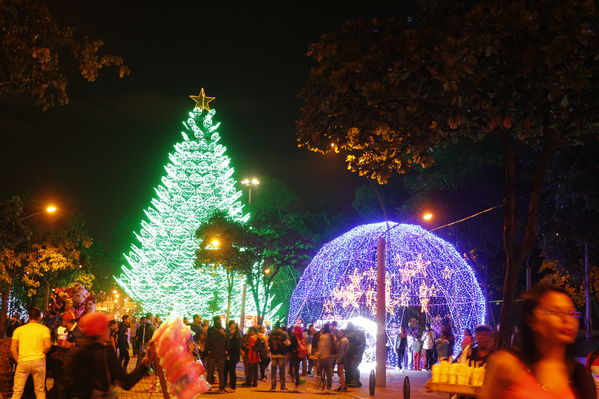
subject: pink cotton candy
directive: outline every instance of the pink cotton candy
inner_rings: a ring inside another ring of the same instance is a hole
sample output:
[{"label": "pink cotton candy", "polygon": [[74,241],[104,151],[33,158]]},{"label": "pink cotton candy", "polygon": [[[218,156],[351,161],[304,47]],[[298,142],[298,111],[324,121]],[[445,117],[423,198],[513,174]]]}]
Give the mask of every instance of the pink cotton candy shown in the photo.
[{"label": "pink cotton candy", "polygon": [[182,358],[186,352],[184,347],[180,345],[175,345],[174,347],[170,348],[166,354],[161,358],[161,364],[164,368],[169,369],[172,364]]}]

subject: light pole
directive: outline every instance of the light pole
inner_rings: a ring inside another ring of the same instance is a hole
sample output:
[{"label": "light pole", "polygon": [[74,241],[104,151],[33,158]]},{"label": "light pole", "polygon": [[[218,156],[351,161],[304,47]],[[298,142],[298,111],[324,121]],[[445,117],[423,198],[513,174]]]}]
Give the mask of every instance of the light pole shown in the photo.
[{"label": "light pole", "polygon": [[[53,204],[49,204],[43,209],[26,216],[19,219],[19,222],[22,222],[28,219],[41,214],[45,212],[46,213],[51,215],[57,212],[58,208]],[[46,280],[45,283],[44,302],[42,311],[47,313],[49,300],[50,292],[50,284],[48,280]]]},{"label": "light pole", "polygon": [[[241,305],[240,316],[240,320],[239,329],[243,335],[244,330],[245,318],[245,306],[247,291],[245,280],[243,281],[242,292]],[[251,212],[251,201],[252,197],[251,195],[253,186],[259,186],[260,182],[256,177],[250,179],[246,178],[241,181],[241,184],[245,185],[248,189],[248,207]]]},{"label": "light pole", "polygon": [[[386,345],[387,341],[386,326],[386,245],[385,235],[389,233],[393,228],[399,226],[397,223],[394,227],[390,227],[377,238],[377,263],[376,320],[377,327],[376,340],[376,364],[375,385],[378,387],[386,387],[386,358],[387,352]],[[433,213],[426,211],[420,217],[426,222],[431,221],[434,217]]]},{"label": "light pole", "polygon": [[241,181],[241,185],[242,184],[248,187],[248,206],[251,210],[252,191],[252,187],[254,186],[258,186],[261,182],[256,178],[246,178]]},{"label": "light pole", "polygon": [[54,214],[58,209],[55,205],[49,204],[49,206],[48,204],[44,210],[42,210],[38,211],[26,216],[19,219],[19,223],[25,220],[43,213],[52,214]]}]

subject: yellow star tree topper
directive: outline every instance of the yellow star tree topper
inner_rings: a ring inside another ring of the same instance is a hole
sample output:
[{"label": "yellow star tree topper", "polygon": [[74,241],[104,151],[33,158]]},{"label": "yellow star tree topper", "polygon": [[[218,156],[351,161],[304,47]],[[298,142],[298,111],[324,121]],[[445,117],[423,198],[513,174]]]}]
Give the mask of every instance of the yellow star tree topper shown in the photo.
[{"label": "yellow star tree topper", "polygon": [[210,108],[209,103],[215,99],[215,97],[209,97],[205,95],[204,88],[201,88],[200,92],[198,96],[190,95],[189,97],[196,102],[196,104],[194,108],[198,108],[202,110],[210,111]]}]

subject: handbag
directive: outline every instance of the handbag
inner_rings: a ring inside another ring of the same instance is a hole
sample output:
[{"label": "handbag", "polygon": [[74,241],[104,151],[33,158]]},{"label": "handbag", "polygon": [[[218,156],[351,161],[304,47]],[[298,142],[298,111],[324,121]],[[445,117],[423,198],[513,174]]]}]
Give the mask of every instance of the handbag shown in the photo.
[{"label": "handbag", "polygon": [[110,370],[108,366],[108,363],[106,351],[104,349],[103,357],[105,369],[105,375],[107,378],[108,383],[108,387],[107,391],[103,391],[96,389],[92,388],[92,391],[90,397],[92,399],[118,399],[118,392],[114,388],[112,384],[112,380]]}]

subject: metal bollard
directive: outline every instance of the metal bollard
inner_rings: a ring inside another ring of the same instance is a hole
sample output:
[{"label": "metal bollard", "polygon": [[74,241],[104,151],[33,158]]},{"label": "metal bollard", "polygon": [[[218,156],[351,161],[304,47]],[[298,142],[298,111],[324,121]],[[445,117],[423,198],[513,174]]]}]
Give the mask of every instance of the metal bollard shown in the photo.
[{"label": "metal bollard", "polygon": [[407,375],[404,379],[403,388],[403,398],[406,399],[410,399],[410,383],[409,378]]},{"label": "metal bollard", "polygon": [[374,396],[375,395],[375,391],[376,379],[375,370],[373,369],[370,374],[369,381],[369,394],[370,396]]}]

